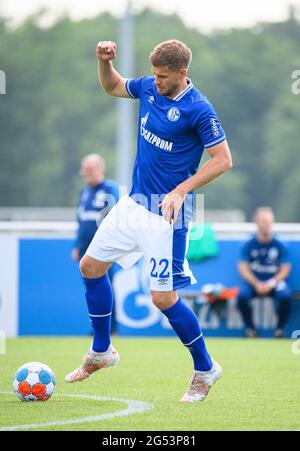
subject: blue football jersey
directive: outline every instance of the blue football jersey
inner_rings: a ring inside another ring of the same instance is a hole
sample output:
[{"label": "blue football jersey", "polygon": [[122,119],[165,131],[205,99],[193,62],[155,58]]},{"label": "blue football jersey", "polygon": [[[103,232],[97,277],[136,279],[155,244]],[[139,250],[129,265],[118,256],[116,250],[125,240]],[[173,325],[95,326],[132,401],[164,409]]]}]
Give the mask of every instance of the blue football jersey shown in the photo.
[{"label": "blue football jersey", "polygon": [[254,236],[243,245],[241,252],[241,261],[247,262],[255,275],[259,280],[264,281],[269,279],[275,276],[279,270],[280,266],[285,263],[289,263],[287,246],[275,237],[268,243],[262,243],[258,241],[256,236]]},{"label": "blue football jersey", "polygon": [[159,213],[157,207],[163,196],[174,189],[178,185],[196,173],[204,150],[220,143],[225,140],[225,134],[212,105],[202,93],[194,87],[190,80],[185,90],[181,92],[173,99],[158,94],[153,75],[136,79],[127,79],[126,88],[129,95],[140,100],[138,133],[137,142],[137,151],[134,166],[130,196],[150,210]]},{"label": "blue football jersey", "polygon": [[74,247],[79,248],[81,254],[84,254],[100,224],[104,218],[119,199],[119,190],[118,185],[113,181],[109,180],[105,180],[96,186],[87,186],[81,191],[77,210],[77,217],[78,227]]}]

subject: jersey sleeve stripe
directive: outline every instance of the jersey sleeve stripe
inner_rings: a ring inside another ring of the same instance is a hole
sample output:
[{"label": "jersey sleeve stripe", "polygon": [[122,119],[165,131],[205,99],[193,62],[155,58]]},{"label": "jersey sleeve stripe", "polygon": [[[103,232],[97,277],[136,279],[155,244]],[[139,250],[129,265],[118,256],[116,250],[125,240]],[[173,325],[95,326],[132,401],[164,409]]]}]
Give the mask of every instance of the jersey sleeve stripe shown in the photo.
[{"label": "jersey sleeve stripe", "polygon": [[125,85],[127,92],[128,93],[130,97],[135,98],[136,98],[132,93],[130,90],[129,86],[129,82],[132,80],[128,79],[127,78]]},{"label": "jersey sleeve stripe", "polygon": [[180,93],[175,97],[174,96],[173,101],[177,101],[177,102],[183,98],[187,93],[188,92],[193,88],[193,85],[190,81],[190,83],[185,90]]},{"label": "jersey sleeve stripe", "polygon": [[205,148],[209,148],[224,141],[227,138],[223,135],[222,137],[216,140],[211,142],[204,145]]}]

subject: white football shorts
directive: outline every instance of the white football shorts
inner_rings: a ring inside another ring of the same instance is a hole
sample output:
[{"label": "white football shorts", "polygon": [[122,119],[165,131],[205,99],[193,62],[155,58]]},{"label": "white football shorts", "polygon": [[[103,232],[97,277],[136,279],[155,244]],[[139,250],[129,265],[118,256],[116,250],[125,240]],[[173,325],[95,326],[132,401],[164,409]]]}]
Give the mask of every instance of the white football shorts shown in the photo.
[{"label": "white football shorts", "polygon": [[149,269],[150,283],[150,289],[154,291],[170,291],[185,287],[196,282],[185,257],[187,249],[189,231],[187,227],[177,228],[170,224],[161,216],[151,212],[128,196],[123,196],[104,218],[86,252],[87,255],[99,261],[108,262],[116,262],[125,269],[131,268],[143,255]]}]

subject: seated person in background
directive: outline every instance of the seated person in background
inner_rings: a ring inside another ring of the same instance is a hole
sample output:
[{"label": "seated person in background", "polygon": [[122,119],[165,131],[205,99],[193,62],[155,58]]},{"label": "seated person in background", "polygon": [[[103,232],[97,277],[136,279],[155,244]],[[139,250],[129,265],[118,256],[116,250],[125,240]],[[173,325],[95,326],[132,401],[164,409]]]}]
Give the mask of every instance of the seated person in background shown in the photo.
[{"label": "seated person in background", "polygon": [[246,242],[243,246],[240,260],[238,266],[240,274],[244,281],[239,288],[238,302],[238,306],[243,318],[246,327],[245,334],[248,338],[258,336],[252,319],[251,298],[261,296],[271,296],[278,304],[278,320],[275,332],[275,337],[280,338],[284,337],[284,326],[288,318],[290,308],[291,296],[291,292],[286,282],[291,269],[288,257],[287,247],[273,235],[272,228],[274,221],[274,215],[272,209],[268,207],[259,207],[254,214],[254,218],[257,228],[256,235]]}]

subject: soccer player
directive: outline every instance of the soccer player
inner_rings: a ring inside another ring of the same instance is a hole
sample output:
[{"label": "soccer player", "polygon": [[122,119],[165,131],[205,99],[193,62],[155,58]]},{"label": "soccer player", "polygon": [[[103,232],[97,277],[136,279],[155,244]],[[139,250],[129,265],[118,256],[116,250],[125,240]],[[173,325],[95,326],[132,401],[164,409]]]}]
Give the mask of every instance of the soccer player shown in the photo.
[{"label": "soccer player", "polygon": [[[185,257],[191,207],[192,191],[207,184],[231,168],[232,164],[231,156],[224,132],[213,107],[202,93],[194,87],[187,74],[192,57],[191,50],[183,43],[177,40],[170,40],[158,44],[150,54],[152,75],[135,79],[125,79],[114,69],[112,61],[116,56],[116,44],[111,41],[99,42],[96,50],[100,83],[105,91],[113,96],[139,100],[139,122],[137,142],[137,152],[133,171],[132,186],[129,196],[124,196],[105,218],[79,265],[86,284],[86,296],[90,315],[95,333],[91,349],[84,357],[83,365],[65,377],[68,382],[83,380],[98,369],[116,365],[120,356],[110,343],[109,320],[112,308],[112,297],[107,271],[111,264],[116,261],[125,269],[132,266],[143,254],[149,267],[150,285],[153,303],[167,318],[180,340],[190,351],[195,366],[189,388],[182,398],[182,402],[204,401],[212,385],[222,376],[221,366],[208,354],[198,319],[194,313],[179,297],[176,290],[195,282]],[[198,170],[199,163],[205,148],[212,158]]]},{"label": "soccer player", "polygon": [[256,235],[254,236],[243,245],[240,260],[238,264],[239,272],[244,280],[239,288],[238,305],[245,324],[245,337],[257,337],[257,332],[252,317],[251,301],[253,297],[272,296],[278,307],[278,319],[276,328],[274,334],[276,338],[284,338],[284,327],[287,321],[290,309],[291,297],[291,291],[286,281],[291,269],[291,265],[289,261],[287,248],[273,233],[272,229],[274,221],[274,214],[271,208],[267,207],[259,207],[254,214],[254,219],[257,229]]}]

